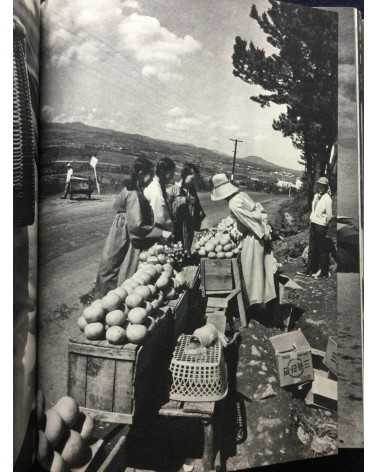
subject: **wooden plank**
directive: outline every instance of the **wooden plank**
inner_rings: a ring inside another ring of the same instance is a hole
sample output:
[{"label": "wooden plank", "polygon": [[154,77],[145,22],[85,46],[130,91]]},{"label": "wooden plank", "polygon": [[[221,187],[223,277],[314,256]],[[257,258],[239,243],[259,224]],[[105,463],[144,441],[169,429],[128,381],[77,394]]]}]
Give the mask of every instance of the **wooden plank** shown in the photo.
[{"label": "wooden plank", "polygon": [[87,363],[87,386],[85,406],[88,408],[102,410],[111,412],[113,407],[114,378],[115,370],[115,359],[109,359],[89,357]]},{"label": "wooden plank", "polygon": [[76,400],[78,404],[84,406],[86,399],[86,383],[87,361],[87,357],[73,353],[69,353],[69,361],[68,384],[68,394]]},{"label": "wooden plank", "polygon": [[98,468],[98,472],[105,472],[111,470],[110,468],[113,462],[117,456],[120,452],[125,443],[126,439],[126,435],[122,435],[119,439],[114,447],[106,458],[102,465]]},{"label": "wooden plank", "polygon": [[115,366],[114,400],[112,410],[121,413],[128,413],[132,414],[134,406],[134,374],[135,366],[134,362],[121,361],[117,360]]},{"label": "wooden plank", "polygon": [[227,308],[228,304],[228,300],[226,298],[212,297],[208,297],[207,302],[207,307],[214,308]]},{"label": "wooden plank", "polygon": [[[237,296],[238,305],[241,324],[242,327],[246,327],[248,324],[244,302],[242,291],[240,291]],[[233,259],[232,262],[233,271],[233,275],[235,280],[235,285],[237,289],[241,289],[242,285],[241,278],[241,268],[236,259]]]},{"label": "wooden plank", "polygon": [[182,402],[171,400],[165,404],[161,407],[161,411],[164,410],[177,410],[181,408],[182,404]]},{"label": "wooden plank", "polygon": [[111,346],[106,347],[87,344],[69,343],[68,349],[70,353],[74,353],[78,354],[107,359],[116,359],[128,361],[135,360],[137,350],[121,349],[115,349]]},{"label": "wooden plank", "polygon": [[127,424],[129,425],[133,424],[133,414],[119,413],[108,411],[98,410],[91,408],[84,407],[80,407],[80,411],[84,412],[94,418],[98,421],[113,423]]},{"label": "wooden plank", "polygon": [[218,291],[223,290],[233,290],[232,265],[230,259],[204,259],[203,264],[203,285],[206,293],[210,290]]},{"label": "wooden plank", "polygon": [[185,402],[183,407],[183,411],[186,413],[197,413],[200,415],[211,416],[214,414],[215,406],[215,402]]},{"label": "wooden plank", "polygon": [[203,422],[204,434],[204,445],[202,461],[203,468],[204,472],[209,472],[214,470],[215,449],[214,444],[214,426],[212,422]]}]

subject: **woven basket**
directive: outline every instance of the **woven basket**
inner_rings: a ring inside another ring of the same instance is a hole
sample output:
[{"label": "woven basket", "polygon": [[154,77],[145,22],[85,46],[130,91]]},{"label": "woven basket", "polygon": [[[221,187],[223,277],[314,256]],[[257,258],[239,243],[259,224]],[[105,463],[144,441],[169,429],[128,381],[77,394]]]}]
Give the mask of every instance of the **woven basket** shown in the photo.
[{"label": "woven basket", "polygon": [[171,362],[170,369],[172,376],[172,383],[170,391],[170,400],[193,402],[218,401],[225,397],[228,391],[227,372],[223,352],[223,348],[219,342],[207,348],[198,347],[192,349],[192,344],[195,339],[192,335],[181,335],[177,342]]}]

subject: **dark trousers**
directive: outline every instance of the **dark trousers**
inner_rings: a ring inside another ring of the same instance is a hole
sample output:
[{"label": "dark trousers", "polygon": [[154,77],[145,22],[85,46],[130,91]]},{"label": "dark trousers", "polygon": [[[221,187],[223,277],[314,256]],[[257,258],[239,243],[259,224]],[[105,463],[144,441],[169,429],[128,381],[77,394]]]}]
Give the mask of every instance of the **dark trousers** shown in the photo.
[{"label": "dark trousers", "polygon": [[327,226],[322,226],[311,222],[310,229],[309,247],[308,264],[308,273],[316,273],[320,268],[322,276],[328,276],[329,266],[329,241],[327,237]]}]

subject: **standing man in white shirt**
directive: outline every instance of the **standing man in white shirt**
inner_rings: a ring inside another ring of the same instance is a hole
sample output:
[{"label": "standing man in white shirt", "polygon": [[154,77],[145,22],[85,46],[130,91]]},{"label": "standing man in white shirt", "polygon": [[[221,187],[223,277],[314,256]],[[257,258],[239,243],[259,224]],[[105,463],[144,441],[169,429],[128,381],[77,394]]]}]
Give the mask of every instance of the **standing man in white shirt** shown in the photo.
[{"label": "standing man in white shirt", "polygon": [[67,170],[65,186],[64,194],[65,195],[61,198],[66,199],[67,196],[69,192],[71,180],[73,173],[73,169],[70,163],[67,163]]},{"label": "standing man in white shirt", "polygon": [[329,246],[327,237],[328,225],[332,218],[332,199],[328,192],[329,184],[327,177],[320,177],[317,182],[317,192],[314,196],[312,204],[312,209],[310,217],[310,228],[309,249],[307,275],[311,275],[316,278],[323,277],[328,277],[329,271]]}]

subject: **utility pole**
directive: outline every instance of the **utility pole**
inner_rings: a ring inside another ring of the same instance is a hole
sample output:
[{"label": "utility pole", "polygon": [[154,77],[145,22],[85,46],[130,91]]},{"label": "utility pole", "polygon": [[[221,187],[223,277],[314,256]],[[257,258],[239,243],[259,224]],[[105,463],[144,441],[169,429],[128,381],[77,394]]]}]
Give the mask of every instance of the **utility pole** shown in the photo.
[{"label": "utility pole", "polygon": [[244,142],[244,141],[234,138],[230,138],[230,140],[234,142],[234,150],[233,161],[231,178],[231,182],[234,183],[235,168],[236,162],[237,147],[238,143]]}]

